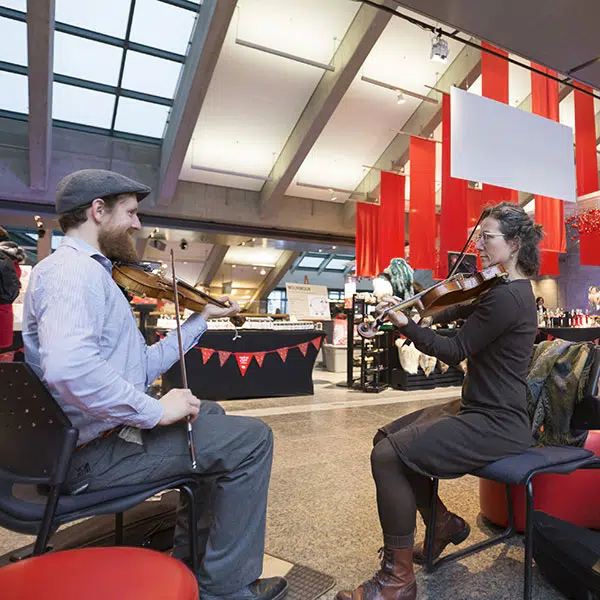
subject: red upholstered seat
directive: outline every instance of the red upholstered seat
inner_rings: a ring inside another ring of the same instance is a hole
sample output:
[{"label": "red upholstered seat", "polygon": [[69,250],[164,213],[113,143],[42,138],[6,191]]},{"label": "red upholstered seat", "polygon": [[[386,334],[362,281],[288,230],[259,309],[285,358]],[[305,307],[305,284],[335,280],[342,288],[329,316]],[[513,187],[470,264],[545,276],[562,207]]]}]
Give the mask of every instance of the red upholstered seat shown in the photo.
[{"label": "red upholstered seat", "polygon": [[[600,529],[600,510],[597,499],[600,495],[600,469],[578,470],[568,475],[558,475],[554,474],[538,475],[534,480],[534,508],[571,523],[587,528]],[[506,504],[505,485],[485,479],[480,479],[480,510],[484,517],[496,524],[506,526],[508,518]],[[525,516],[525,492],[523,486],[511,486],[511,493],[515,514],[516,529],[520,532],[524,532]],[[593,451],[596,456],[600,456],[600,431],[590,431],[584,448]]]},{"label": "red upholstered seat", "polygon": [[46,554],[0,568],[0,597],[5,600],[198,600],[198,584],[192,572],[180,561],[158,552],[139,548],[116,547],[71,550]]}]

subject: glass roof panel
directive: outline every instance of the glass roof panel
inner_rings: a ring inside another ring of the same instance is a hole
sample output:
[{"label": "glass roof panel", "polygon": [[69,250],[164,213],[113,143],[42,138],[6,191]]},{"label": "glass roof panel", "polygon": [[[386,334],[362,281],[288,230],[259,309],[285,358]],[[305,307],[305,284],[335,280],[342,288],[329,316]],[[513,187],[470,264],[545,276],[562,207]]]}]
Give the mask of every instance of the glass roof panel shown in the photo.
[{"label": "glass roof panel", "polygon": [[183,64],[143,54],[129,50],[126,55],[122,84],[123,89],[141,92],[172,99],[174,95]]},{"label": "glass roof panel", "polygon": [[112,120],[115,99],[114,95],[54,82],[53,87],[53,118],[64,121],[103,128],[110,129]]},{"label": "glass roof panel", "polygon": [[122,39],[125,37],[130,8],[131,0],[56,0],[55,11],[55,21],[76,26],[96,32],[114,36]]},{"label": "glass roof panel", "polygon": [[318,268],[321,264],[324,258],[316,257],[306,256],[299,262],[298,267],[301,268]]},{"label": "glass roof panel", "polygon": [[117,86],[121,61],[124,49],[106,44],[59,32],[55,32],[54,49],[54,72],[59,74],[111,85]]},{"label": "glass roof panel", "polygon": [[27,8],[26,9],[27,0],[0,0],[0,6],[12,9],[21,11],[22,12],[26,12]]},{"label": "glass roof panel", "polygon": [[3,61],[25,66],[27,65],[27,24],[16,20],[0,17],[0,61]]},{"label": "glass roof panel", "polygon": [[346,264],[350,261],[347,259],[333,258],[327,265],[324,270],[336,270],[341,271],[345,269],[348,265]]},{"label": "glass roof panel", "polygon": [[187,48],[196,15],[194,12],[164,3],[158,0],[136,0],[131,32],[130,37],[132,41],[183,55],[187,55]]},{"label": "glass roof panel", "polygon": [[170,108],[167,106],[141,101],[129,98],[121,97],[119,100],[115,125],[115,130],[118,131],[158,138],[163,137],[166,122]]},{"label": "glass roof panel", "polygon": [[28,114],[28,80],[27,76],[23,75],[0,71],[0,109],[21,113]]}]

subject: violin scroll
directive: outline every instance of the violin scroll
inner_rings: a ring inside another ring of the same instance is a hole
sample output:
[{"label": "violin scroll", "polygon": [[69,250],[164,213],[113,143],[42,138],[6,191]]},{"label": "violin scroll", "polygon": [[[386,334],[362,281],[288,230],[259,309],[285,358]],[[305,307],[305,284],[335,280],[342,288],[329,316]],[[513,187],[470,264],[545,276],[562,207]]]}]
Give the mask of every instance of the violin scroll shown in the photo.
[{"label": "violin scroll", "polygon": [[373,321],[363,321],[358,325],[357,330],[360,336],[366,339],[372,339],[377,335],[379,326],[380,326],[379,320],[375,320]]}]

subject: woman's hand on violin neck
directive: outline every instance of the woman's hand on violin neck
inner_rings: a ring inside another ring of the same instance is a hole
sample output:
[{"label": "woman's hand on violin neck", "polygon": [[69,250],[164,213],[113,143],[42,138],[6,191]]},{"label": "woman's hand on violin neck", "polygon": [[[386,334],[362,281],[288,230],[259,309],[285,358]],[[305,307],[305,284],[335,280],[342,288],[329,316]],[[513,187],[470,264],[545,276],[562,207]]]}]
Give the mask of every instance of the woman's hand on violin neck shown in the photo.
[{"label": "woman's hand on violin neck", "polygon": [[[404,313],[400,311],[391,311],[385,316],[391,323],[397,327],[405,327],[408,323],[408,319]],[[380,314],[390,307],[399,304],[401,301],[398,297],[384,296],[376,308],[376,314]]]},{"label": "woman's hand on violin neck", "polygon": [[224,296],[218,299],[222,303],[229,304],[225,307],[221,307],[214,304],[208,303],[205,307],[201,314],[207,320],[221,318],[227,318],[235,315],[240,312],[240,308],[237,302],[226,296]]}]

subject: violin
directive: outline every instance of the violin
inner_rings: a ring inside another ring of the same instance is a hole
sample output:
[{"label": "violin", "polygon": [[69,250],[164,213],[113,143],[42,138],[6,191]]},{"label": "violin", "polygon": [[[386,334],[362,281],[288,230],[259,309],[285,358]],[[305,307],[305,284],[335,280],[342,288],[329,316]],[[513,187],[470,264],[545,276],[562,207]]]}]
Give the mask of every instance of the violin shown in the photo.
[{"label": "violin", "polygon": [[415,305],[422,317],[430,316],[448,307],[464,303],[474,299],[494,285],[501,279],[508,275],[507,271],[500,265],[494,265],[473,274],[458,273],[403,301],[389,307],[380,313],[374,321],[364,321],[358,325],[358,333],[364,338],[369,339],[375,336],[379,328],[384,322],[388,313],[404,309]]},{"label": "violin", "polygon": [[[161,275],[151,272],[140,265],[128,263],[114,263],[112,273],[113,280],[120,286],[130,293],[139,296],[175,302],[175,295],[173,283]],[[177,278],[177,303],[180,308],[186,308],[195,312],[202,312],[205,306],[209,303],[226,309],[229,305],[197,289],[182,281]],[[247,319],[240,315],[235,315],[229,318],[235,327],[241,327]]]},{"label": "violin", "polygon": [[481,271],[470,274],[457,273],[458,269],[464,258],[467,249],[479,225],[483,219],[484,213],[482,211],[470,234],[448,278],[432,286],[401,302],[390,306],[383,311],[372,321],[363,321],[357,328],[359,335],[364,338],[369,339],[374,337],[390,312],[401,310],[415,305],[421,316],[426,317],[434,314],[448,307],[465,303],[474,299],[497,283],[502,278],[508,275],[507,271],[500,265],[491,266]]}]

